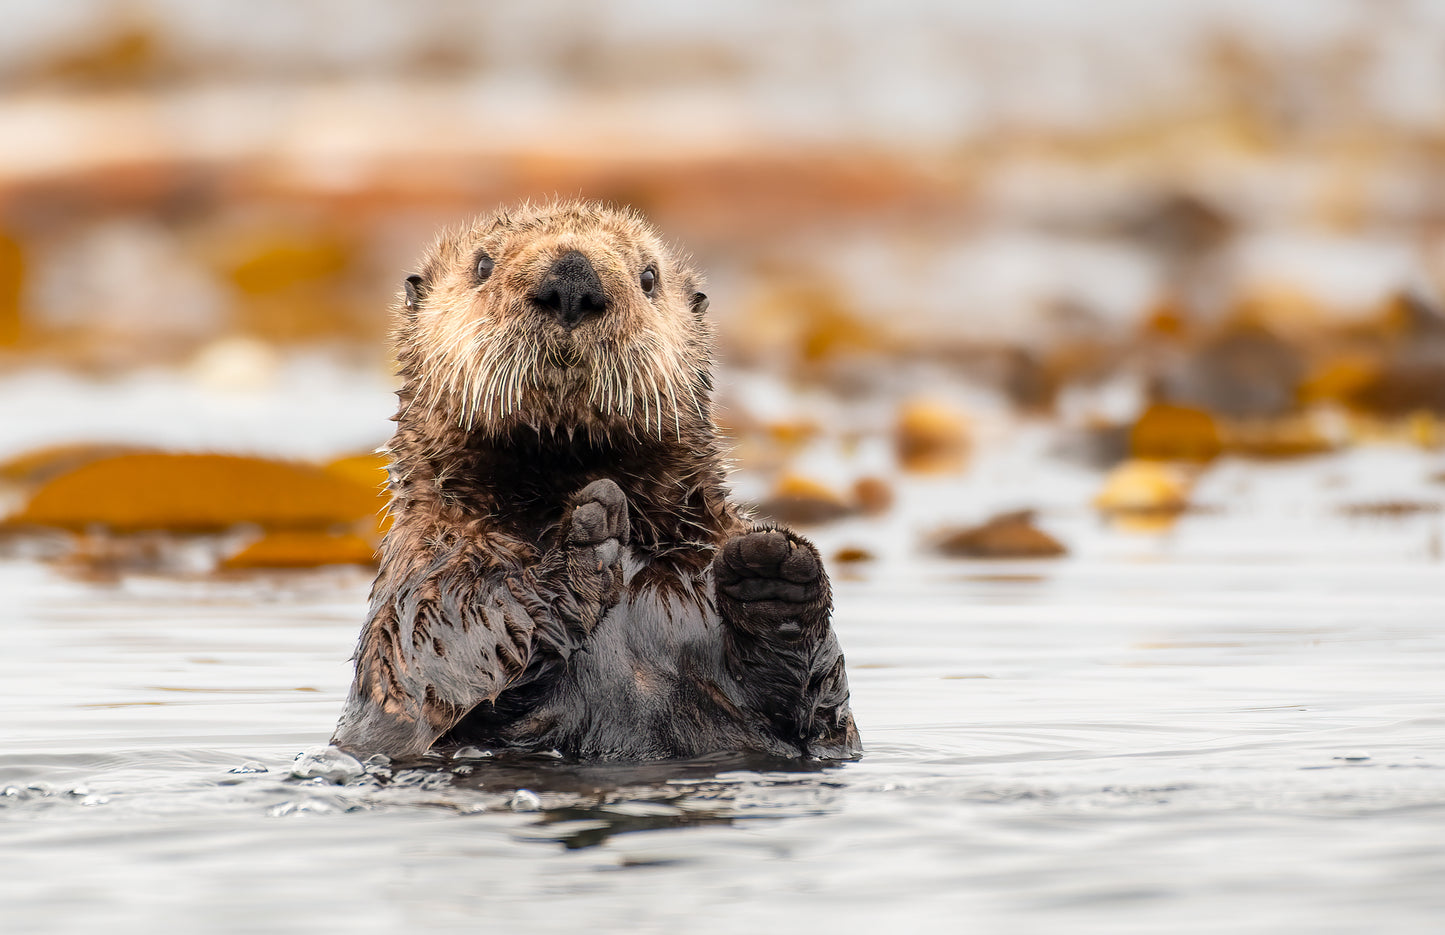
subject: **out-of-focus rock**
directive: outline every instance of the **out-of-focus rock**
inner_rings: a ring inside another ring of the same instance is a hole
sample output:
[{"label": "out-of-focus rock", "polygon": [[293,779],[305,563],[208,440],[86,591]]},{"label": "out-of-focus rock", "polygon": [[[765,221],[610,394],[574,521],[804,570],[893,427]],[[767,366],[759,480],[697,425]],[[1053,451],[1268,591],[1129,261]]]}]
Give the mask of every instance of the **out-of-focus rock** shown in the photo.
[{"label": "out-of-focus rock", "polygon": [[223,560],[219,568],[227,570],[279,568],[305,568],[329,565],[370,565],[375,563],[375,547],[360,536],[353,533],[334,533],[306,530],[280,530],[269,532]]},{"label": "out-of-focus rock", "polygon": [[893,491],[886,481],[876,477],[864,477],[855,482],[848,497],[817,481],[795,473],[784,473],[777,481],[771,494],[756,507],[760,514],[782,522],[803,525],[816,525],[859,514],[874,515],[886,512],[893,503]]},{"label": "out-of-focus rock", "polygon": [[1294,412],[1298,405],[1299,389],[1305,375],[1305,361],[1300,351],[1261,326],[1245,323],[1236,325],[1207,341],[1178,364],[1156,375],[1152,386],[1159,401],[1206,410],[1220,416],[1235,418],[1277,417]]},{"label": "out-of-focus rock", "polygon": [[1190,329],[1190,317],[1176,297],[1167,295],[1149,309],[1142,319],[1139,329],[1139,337],[1144,340],[1153,342],[1182,340]]},{"label": "out-of-focus rock", "polygon": [[843,564],[855,564],[871,561],[876,558],[872,552],[864,548],[856,546],[845,546],[835,551],[832,557],[832,561]]},{"label": "out-of-focus rock", "polygon": [[1125,220],[1120,232],[1134,241],[1140,249],[1151,255],[1162,275],[1163,283],[1172,299],[1193,305],[1208,297],[1218,277],[1219,257],[1238,232],[1236,219],[1198,194],[1182,190],[1162,191],[1151,198],[1143,199]]},{"label": "out-of-focus rock", "polygon": [[1365,389],[1378,381],[1383,363],[1381,355],[1360,351],[1349,351],[1325,356],[1314,364],[1301,382],[1298,395],[1302,404],[1309,405],[1331,403],[1352,403]]},{"label": "out-of-focus rock", "polygon": [[1357,407],[1386,416],[1402,416],[1421,411],[1445,414],[1445,338],[1422,336],[1409,340],[1401,340],[1387,357],[1377,372],[1351,395],[1350,399]]},{"label": "out-of-focus rock", "polygon": [[1218,456],[1224,448],[1218,424],[1208,412],[1184,406],[1157,403],[1148,407],[1129,430],[1128,450],[1132,457],[1142,459],[1195,461],[1206,462]]},{"label": "out-of-focus rock", "polygon": [[1233,313],[1234,331],[1259,329],[1294,346],[1338,324],[1338,312],[1320,299],[1316,291],[1291,281],[1265,279],[1244,284],[1236,298]]},{"label": "out-of-focus rock", "polygon": [[1438,360],[1418,351],[1400,352],[1389,361],[1375,379],[1363,386],[1353,397],[1353,401],[1361,408],[1386,415],[1400,416],[1422,411],[1445,414],[1445,355]]},{"label": "out-of-focus rock", "polygon": [[79,442],[47,446],[26,452],[0,463],[0,483],[26,488],[41,484],[55,477],[94,461],[119,455],[151,451],[145,447],[110,443],[93,443]]},{"label": "out-of-focus rock", "polygon": [[1060,436],[1055,449],[1059,456],[1096,468],[1108,468],[1116,465],[1127,458],[1130,452],[1130,436],[1133,426],[1128,424],[1116,424],[1095,418],[1081,427],[1068,430]]},{"label": "out-of-focus rock", "polygon": [[1005,357],[1002,378],[1002,388],[1012,404],[1026,412],[1042,413],[1051,410],[1059,389],[1060,373],[1036,354],[1025,348],[1010,348]]},{"label": "out-of-focus rock", "polygon": [[895,448],[899,462],[906,470],[917,473],[945,473],[960,470],[966,462],[970,444],[970,434],[967,420],[963,415],[947,405],[927,399],[917,399],[905,403],[900,410],[895,428]]},{"label": "out-of-focus rock", "polygon": [[771,442],[788,451],[795,451],[820,435],[820,427],[814,422],[806,420],[767,422],[763,427],[763,431]]},{"label": "out-of-focus rock", "polygon": [[1105,514],[1146,514],[1172,516],[1184,511],[1188,506],[1191,485],[1189,477],[1178,468],[1163,462],[1146,460],[1131,460],[1123,463],[1108,474],[1103,487],[1094,499],[1094,505]]},{"label": "out-of-focus rock", "polygon": [[275,383],[280,367],[280,359],[274,347],[258,339],[242,336],[231,336],[208,343],[192,359],[188,368],[195,382],[208,389],[225,392],[243,392],[265,390]]},{"label": "out-of-focus rock", "polygon": [[77,530],[100,526],[116,532],[167,530],[178,532],[212,532],[247,523],[270,529],[320,529],[352,524],[371,517],[379,507],[376,490],[335,477],[312,465],[224,455],[143,453],[121,455],[89,462],[58,476],[36,489],[22,510],[8,520],[8,524],[49,526]]},{"label": "out-of-focus rock", "polygon": [[759,512],[780,522],[802,525],[815,525],[839,519],[855,512],[855,507],[835,491],[820,483],[796,474],[785,474],[778,481],[771,495],[756,506]]},{"label": "out-of-focus rock", "polygon": [[1226,450],[1232,454],[1256,458],[1276,459],[1308,456],[1333,451],[1337,444],[1322,432],[1314,421],[1306,417],[1297,416],[1285,418],[1261,420],[1234,420],[1223,425],[1223,437]]},{"label": "out-of-focus rock", "polygon": [[[1414,293],[1401,293],[1389,302],[1375,321],[1355,336],[1369,342],[1373,351],[1367,370],[1363,368],[1352,383],[1340,389],[1339,398],[1358,410],[1393,419],[1424,411],[1445,416],[1445,315],[1437,305]],[[1358,357],[1366,352],[1356,351]]]},{"label": "out-of-focus rock", "polygon": [[933,547],[943,554],[956,557],[991,559],[1019,559],[1060,557],[1067,554],[1067,549],[1055,538],[1034,526],[1034,511],[1025,510],[1001,514],[978,526],[942,533]]},{"label": "out-of-focus rock", "polygon": [[1415,291],[1405,291],[1393,296],[1382,311],[1379,325],[1392,337],[1413,343],[1428,343],[1445,342],[1445,314],[1437,303]]},{"label": "out-of-focus rock", "polygon": [[0,348],[12,346],[20,342],[23,330],[21,299],[24,284],[25,268],[25,258],[22,245],[16,240],[0,230]]},{"label": "out-of-focus rock", "polygon": [[1192,192],[1171,191],[1139,207],[1124,223],[1122,231],[1146,248],[1156,251],[1171,262],[1184,262],[1214,250],[1229,240],[1235,230],[1234,220],[1224,212]]},{"label": "out-of-focus rock", "polygon": [[797,361],[810,369],[848,357],[869,357],[889,353],[897,342],[877,324],[866,320],[854,311],[839,292],[820,279],[816,282],[790,280],[777,283],[750,308],[734,338],[747,356],[762,357],[783,348]]},{"label": "out-of-focus rock", "polygon": [[882,478],[868,476],[855,481],[852,488],[853,500],[860,512],[870,515],[877,515],[885,513],[892,507],[894,500],[893,488]]}]

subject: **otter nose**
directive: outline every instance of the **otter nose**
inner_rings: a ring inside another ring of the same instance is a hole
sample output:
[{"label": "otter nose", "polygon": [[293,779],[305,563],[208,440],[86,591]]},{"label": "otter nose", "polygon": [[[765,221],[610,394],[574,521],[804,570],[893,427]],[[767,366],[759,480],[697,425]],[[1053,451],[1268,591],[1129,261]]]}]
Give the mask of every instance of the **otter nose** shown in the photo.
[{"label": "otter nose", "polygon": [[600,280],[587,258],[578,251],[570,251],[559,258],[545,274],[533,298],[543,308],[550,311],[569,331],[586,318],[601,314],[607,310],[607,299]]}]

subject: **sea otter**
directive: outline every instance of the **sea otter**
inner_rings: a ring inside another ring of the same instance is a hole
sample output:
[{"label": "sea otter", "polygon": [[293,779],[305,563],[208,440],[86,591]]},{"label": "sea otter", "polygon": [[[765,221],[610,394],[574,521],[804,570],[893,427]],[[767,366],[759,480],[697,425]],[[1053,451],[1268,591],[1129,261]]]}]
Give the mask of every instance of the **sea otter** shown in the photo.
[{"label": "sea otter", "polygon": [[355,678],[332,743],[359,755],[412,756],[455,745],[559,752],[576,759],[639,760],[738,752],[797,758],[845,758],[860,753],[842,654],[830,623],[832,592],[814,545],[788,529],[756,523],[730,501],[712,407],[712,339],[698,273],[635,212],[591,203],[565,202],[505,210],[439,237],[404,285],[394,333],[402,384],[390,454],[391,527],[381,547],[381,564],[355,658]]}]

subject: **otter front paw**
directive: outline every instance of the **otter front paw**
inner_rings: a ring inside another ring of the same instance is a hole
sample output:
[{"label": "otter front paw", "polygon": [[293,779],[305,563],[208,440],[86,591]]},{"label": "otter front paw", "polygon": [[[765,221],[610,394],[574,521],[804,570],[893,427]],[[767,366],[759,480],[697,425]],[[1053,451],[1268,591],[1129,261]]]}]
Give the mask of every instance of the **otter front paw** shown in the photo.
[{"label": "otter front paw", "polygon": [[573,549],[595,549],[598,570],[613,565],[618,561],[622,546],[629,544],[630,530],[626,497],[618,485],[610,479],[601,479],[591,483],[573,498],[574,507],[569,520],[565,539],[567,546]]},{"label": "otter front paw", "polygon": [[819,611],[826,612],[829,596],[826,576],[820,557],[810,542],[786,530],[762,529],[729,539],[714,561],[714,574],[719,600],[732,606],[731,620],[751,630],[767,629],[786,639],[798,639]]}]

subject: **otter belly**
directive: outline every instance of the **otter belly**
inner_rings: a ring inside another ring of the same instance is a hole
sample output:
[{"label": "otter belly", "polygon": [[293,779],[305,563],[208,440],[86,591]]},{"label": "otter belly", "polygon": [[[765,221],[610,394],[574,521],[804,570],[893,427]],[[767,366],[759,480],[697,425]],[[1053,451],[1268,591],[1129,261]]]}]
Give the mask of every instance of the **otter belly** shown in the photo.
[{"label": "otter belly", "polygon": [[447,738],[454,742],[560,752],[584,759],[645,759],[690,757],[720,752],[747,752],[796,757],[799,747],[772,734],[762,713],[750,710],[746,695],[726,666],[724,624],[710,601],[667,596],[652,588],[636,592],[625,588],[618,604],[609,610],[578,650],[546,677],[510,697],[504,692],[495,705],[484,705],[466,718]]}]

